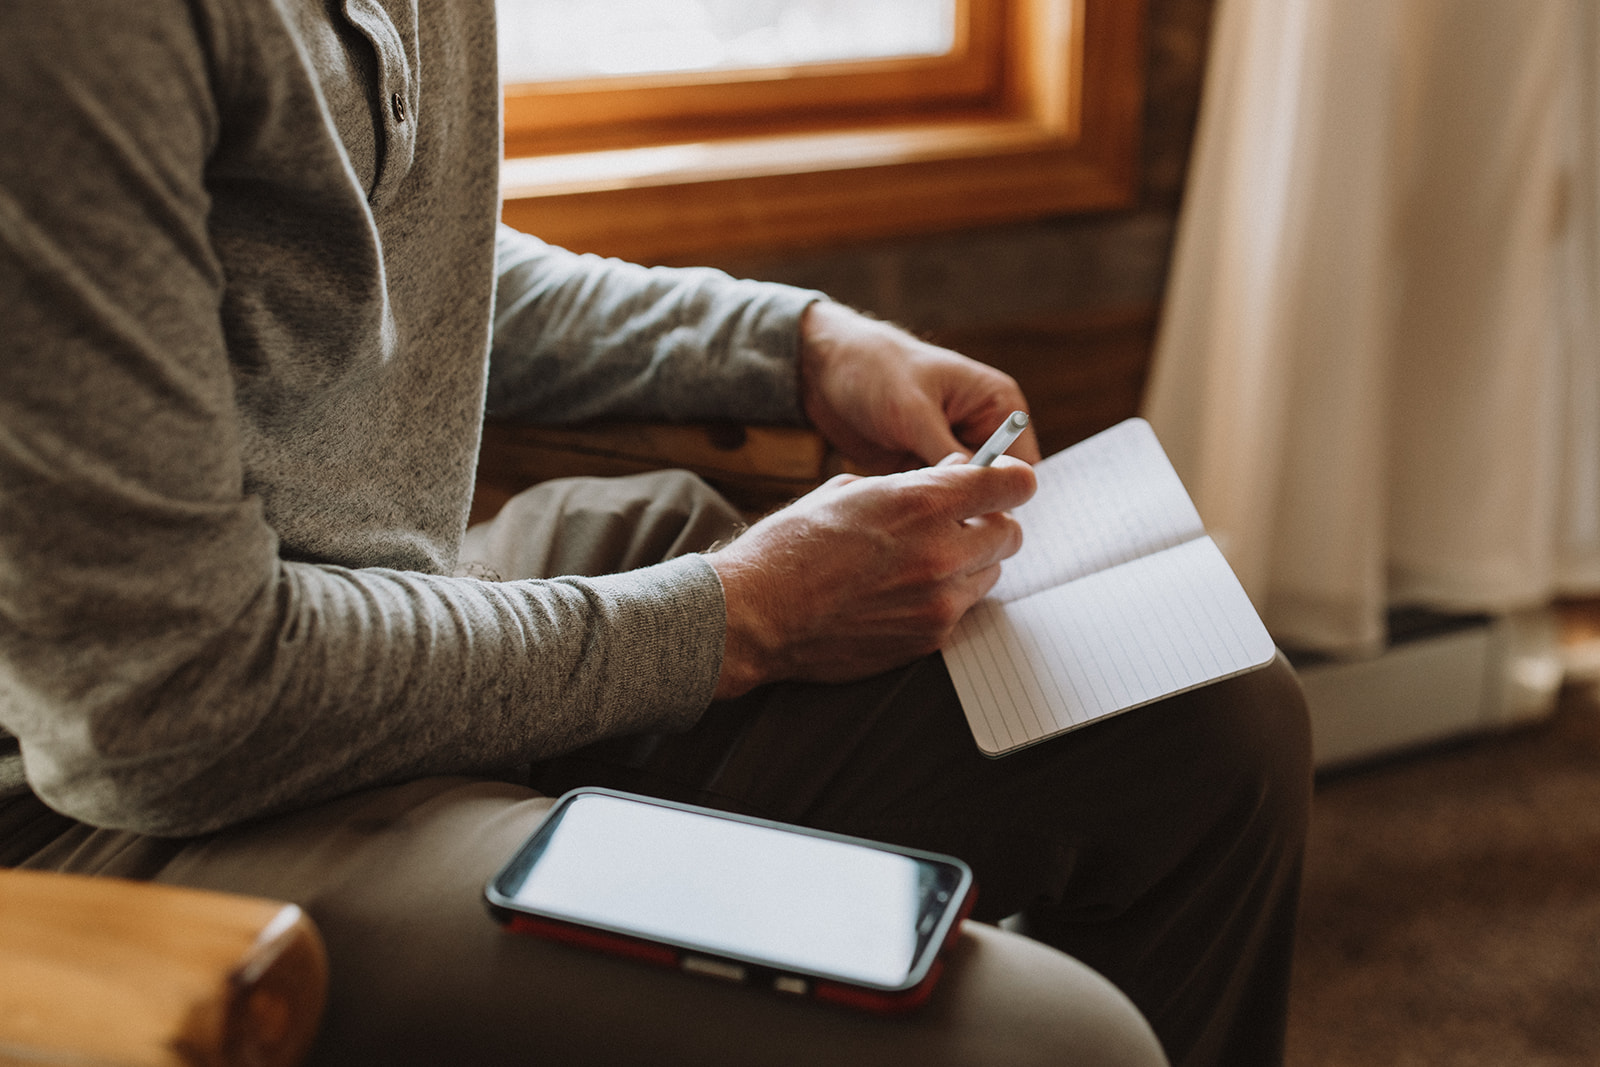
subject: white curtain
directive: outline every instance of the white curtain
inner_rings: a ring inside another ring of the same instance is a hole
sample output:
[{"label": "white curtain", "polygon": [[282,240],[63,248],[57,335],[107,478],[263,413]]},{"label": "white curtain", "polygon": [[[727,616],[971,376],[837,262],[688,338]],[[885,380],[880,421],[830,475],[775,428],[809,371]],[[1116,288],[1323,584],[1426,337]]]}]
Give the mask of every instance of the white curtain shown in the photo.
[{"label": "white curtain", "polygon": [[1456,611],[1512,610],[1600,587],[1600,3],[1580,0],[1220,0],[1199,129],[1145,411],[1195,498],[1198,508],[1280,644],[1342,655],[1381,649],[1389,606],[1420,605]]}]

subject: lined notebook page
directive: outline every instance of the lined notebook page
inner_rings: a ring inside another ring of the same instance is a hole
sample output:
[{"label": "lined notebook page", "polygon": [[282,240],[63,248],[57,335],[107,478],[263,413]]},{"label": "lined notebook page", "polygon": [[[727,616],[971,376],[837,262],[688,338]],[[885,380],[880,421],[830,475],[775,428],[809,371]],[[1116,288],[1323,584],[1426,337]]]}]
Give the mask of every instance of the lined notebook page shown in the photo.
[{"label": "lined notebook page", "polygon": [[1014,513],[1026,532],[1022,549],[1004,564],[1001,578],[989,595],[999,600],[1012,600],[1203,535],[1202,521],[1148,422],[1131,418],[1035,465],[1039,491]]},{"label": "lined notebook page", "polygon": [[980,749],[990,756],[1002,755],[1101,718],[1267,664],[1276,648],[1224,557],[1201,528],[1191,502],[1147,425],[1135,420],[1113,428],[1109,442],[1093,438],[1045,462],[1052,463],[1093,443],[1112,473],[1106,477],[1086,475],[1078,462],[1055,464],[1072,475],[1058,484],[1056,472],[1041,472],[1053,486],[1049,506],[1018,512],[1027,544],[1043,545],[1003,597],[993,593],[967,614],[942,653]]}]

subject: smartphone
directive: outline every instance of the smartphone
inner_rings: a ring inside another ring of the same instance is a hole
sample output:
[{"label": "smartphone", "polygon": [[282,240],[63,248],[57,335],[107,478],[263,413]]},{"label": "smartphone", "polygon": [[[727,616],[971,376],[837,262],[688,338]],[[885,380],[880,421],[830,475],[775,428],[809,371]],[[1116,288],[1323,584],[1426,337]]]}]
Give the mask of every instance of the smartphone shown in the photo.
[{"label": "smartphone", "polygon": [[717,978],[876,1011],[906,1010],[928,999],[942,966],[940,958],[974,901],[973,877],[967,864],[952,857],[600,788],[582,788],[563,795],[540,827],[486,886],[490,912],[509,929]]}]

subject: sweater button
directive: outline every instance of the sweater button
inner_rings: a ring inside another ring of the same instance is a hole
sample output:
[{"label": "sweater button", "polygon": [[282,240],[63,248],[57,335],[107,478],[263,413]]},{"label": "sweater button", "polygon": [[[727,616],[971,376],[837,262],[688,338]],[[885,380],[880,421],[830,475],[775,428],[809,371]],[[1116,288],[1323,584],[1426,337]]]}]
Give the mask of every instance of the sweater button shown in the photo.
[{"label": "sweater button", "polygon": [[404,123],[406,119],[406,108],[404,99],[398,91],[392,94],[390,102],[391,106],[391,111],[397,123]]}]

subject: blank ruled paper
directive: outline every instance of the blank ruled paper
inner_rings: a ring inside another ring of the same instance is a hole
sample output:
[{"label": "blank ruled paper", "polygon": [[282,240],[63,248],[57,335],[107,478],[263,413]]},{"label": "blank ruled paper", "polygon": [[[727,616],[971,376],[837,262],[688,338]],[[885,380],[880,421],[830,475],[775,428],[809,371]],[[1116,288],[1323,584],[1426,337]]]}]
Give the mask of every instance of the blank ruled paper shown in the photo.
[{"label": "blank ruled paper", "polygon": [[1141,419],[1129,419],[1046,459],[1035,467],[1039,491],[1014,513],[1026,532],[1022,549],[1003,565],[1002,577],[989,596],[1009,601],[1205,535],[1200,517],[1149,424]]},{"label": "blank ruled paper", "polygon": [[1147,423],[1134,418],[1038,464],[1040,492],[1016,514],[1024,529],[1024,549],[1007,562],[995,590],[967,614],[942,653],[981,751],[995,757],[1104,717],[1268,664],[1276,649],[1234,574],[1203,528],[1188,496]]}]

